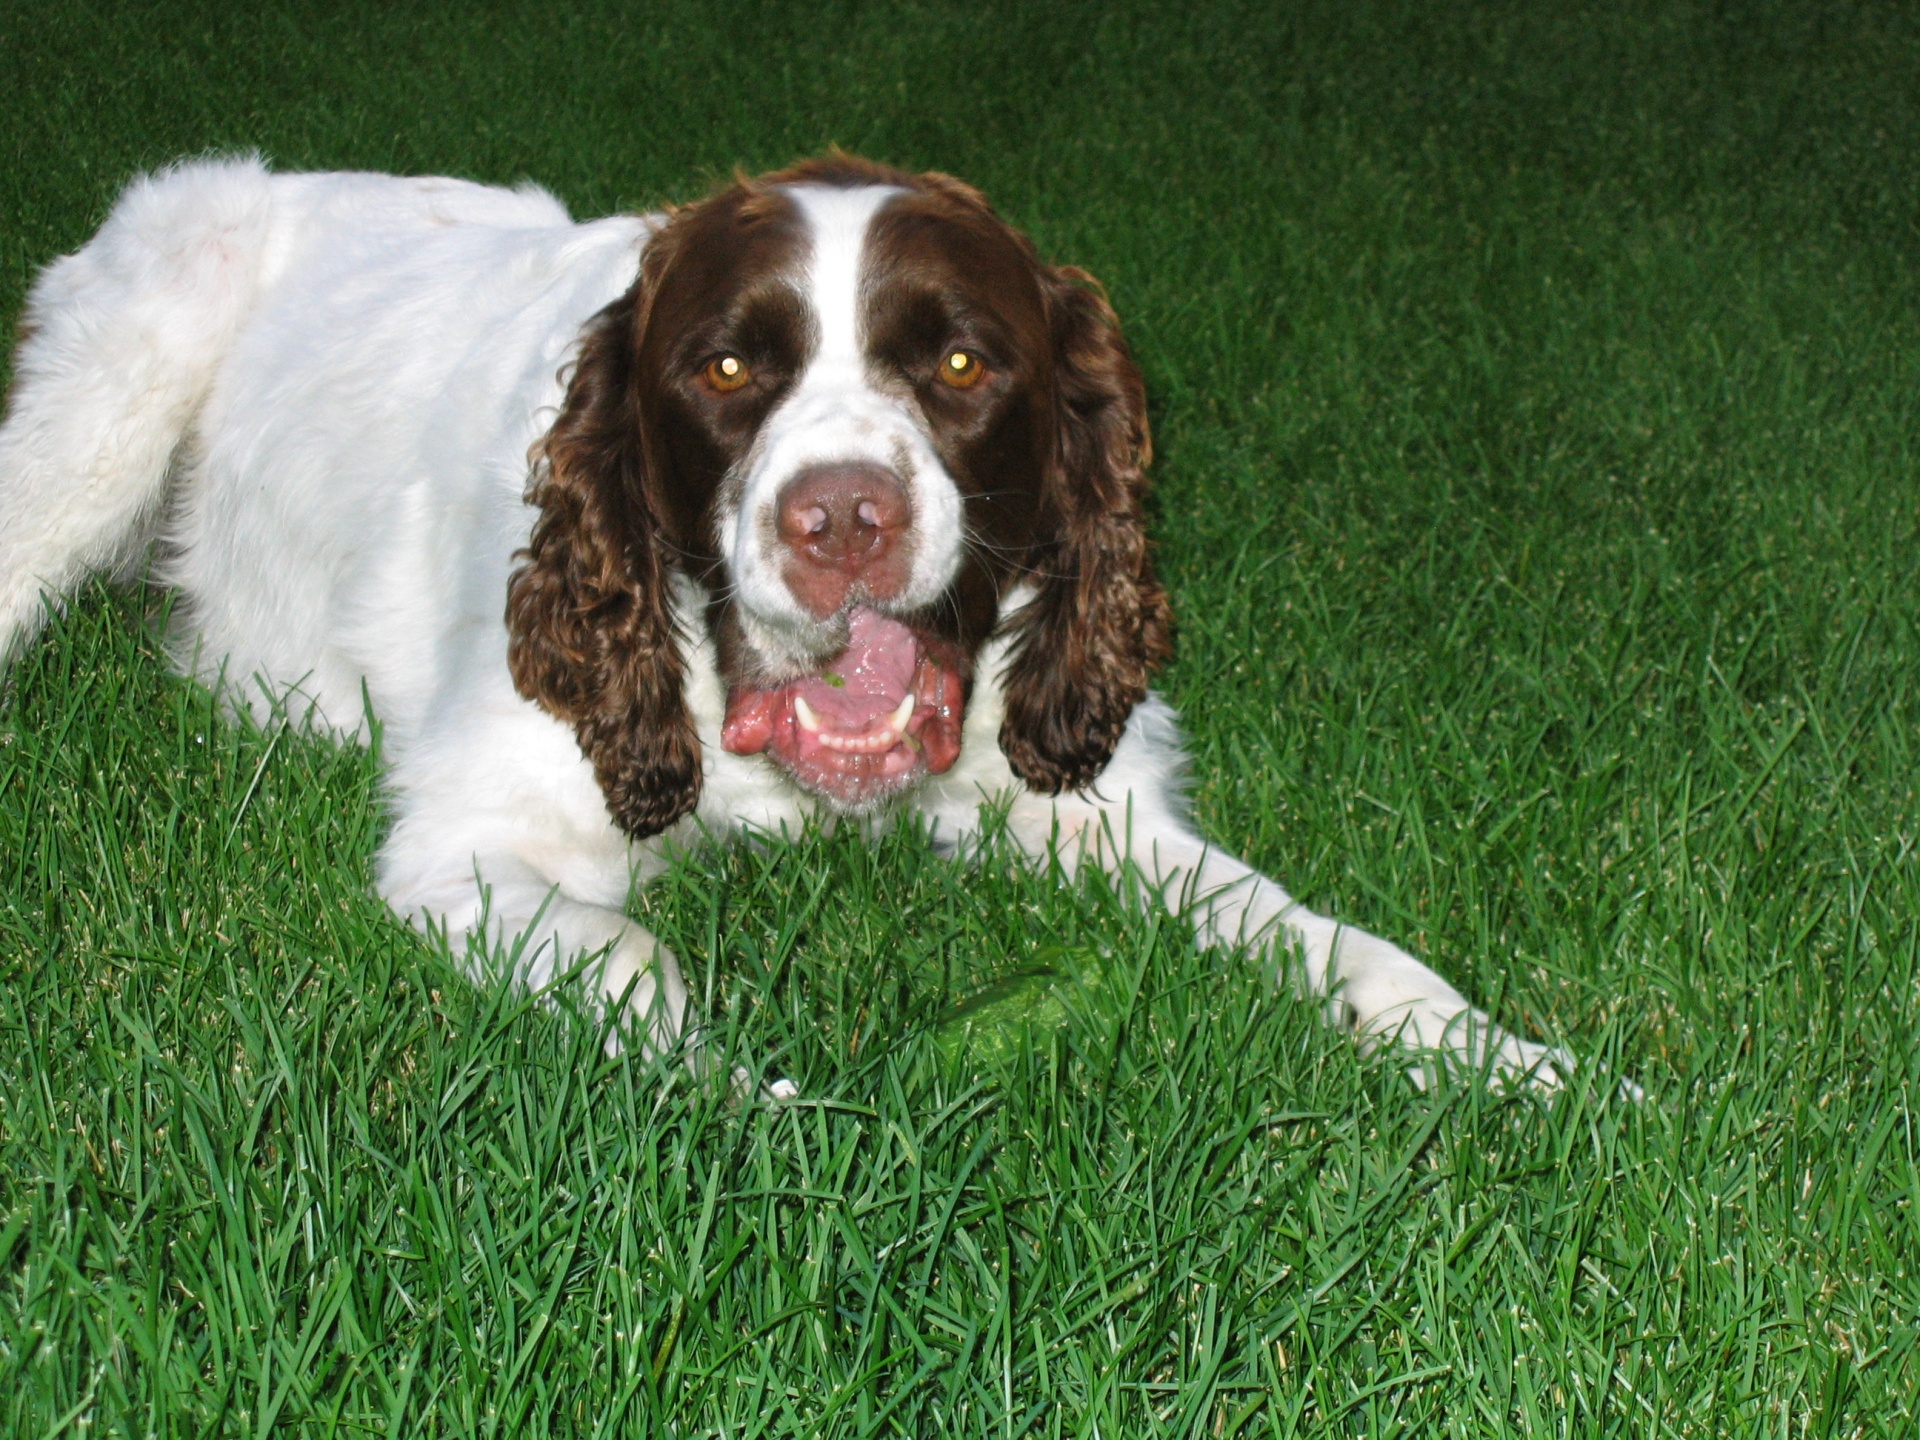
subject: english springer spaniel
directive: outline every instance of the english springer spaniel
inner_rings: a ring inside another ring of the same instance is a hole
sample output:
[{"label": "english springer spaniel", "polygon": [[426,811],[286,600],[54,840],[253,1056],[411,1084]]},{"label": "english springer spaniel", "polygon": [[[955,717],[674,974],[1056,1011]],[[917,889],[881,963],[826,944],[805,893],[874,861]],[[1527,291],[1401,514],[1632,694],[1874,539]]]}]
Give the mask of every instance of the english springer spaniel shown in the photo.
[{"label": "english springer spaniel", "polygon": [[1207,942],[1286,947],[1297,983],[1361,1036],[1555,1085],[1565,1057],[1498,1029],[1437,974],[1388,942],[1316,914],[1194,833],[1182,803],[1176,718],[1147,686],[1169,650],[1169,617],[1141,520],[1150,447],[1141,380],[1107,300],[1084,272],[1049,265],[966,184],[834,155],[727,188],[672,213],[575,223],[546,191],[362,174],[270,174],[252,159],[188,163],[131,184],[91,244],[45,269],[31,290],[0,447],[0,658],[16,651],[87,572],[153,562],[181,597],[174,640],[182,664],[268,713],[284,704],[347,736],[365,734],[367,701],[383,726],[394,817],[377,865],[379,893],[412,922],[494,948],[521,942],[520,979],[537,987],[581,959],[642,1044],[674,1044],[689,1016],[677,960],[623,912],[633,882],[661,871],[675,842],[847,816],[873,827],[915,811],[941,845],[964,848],[994,806],[1027,853],[1117,868],[1189,910]]}]

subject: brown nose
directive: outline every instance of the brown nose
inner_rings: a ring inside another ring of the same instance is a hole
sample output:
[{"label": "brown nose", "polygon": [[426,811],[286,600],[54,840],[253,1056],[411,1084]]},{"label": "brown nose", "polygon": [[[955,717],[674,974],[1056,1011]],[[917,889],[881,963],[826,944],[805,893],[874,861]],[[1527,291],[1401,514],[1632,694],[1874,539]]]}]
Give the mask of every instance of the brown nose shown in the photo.
[{"label": "brown nose", "polygon": [[810,467],[796,475],[778,495],[776,529],[790,556],[786,579],[797,600],[811,612],[824,617],[839,612],[856,584],[863,590],[860,598],[885,601],[894,597],[906,586],[911,558],[905,540],[912,514],[907,498],[893,472],[876,464],[852,463]]}]

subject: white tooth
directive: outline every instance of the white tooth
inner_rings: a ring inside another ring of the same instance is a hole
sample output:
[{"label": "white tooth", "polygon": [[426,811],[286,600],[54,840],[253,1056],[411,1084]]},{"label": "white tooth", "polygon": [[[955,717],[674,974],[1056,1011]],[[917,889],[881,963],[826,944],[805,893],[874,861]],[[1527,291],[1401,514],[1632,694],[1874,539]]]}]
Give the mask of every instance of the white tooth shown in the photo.
[{"label": "white tooth", "polygon": [[887,719],[889,727],[897,733],[904,732],[915,710],[915,698],[910,691]]},{"label": "white tooth", "polygon": [[804,697],[796,695],[793,702],[795,716],[802,728],[810,733],[819,733],[821,729],[821,722]]}]

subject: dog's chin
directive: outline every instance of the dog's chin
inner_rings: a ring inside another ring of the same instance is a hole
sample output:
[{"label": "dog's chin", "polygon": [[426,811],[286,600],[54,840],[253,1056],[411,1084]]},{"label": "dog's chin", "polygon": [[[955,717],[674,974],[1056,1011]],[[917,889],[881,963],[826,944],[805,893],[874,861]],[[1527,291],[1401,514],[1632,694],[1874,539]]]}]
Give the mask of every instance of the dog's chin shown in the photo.
[{"label": "dog's chin", "polygon": [[904,623],[862,605],[849,612],[846,647],[807,673],[776,683],[741,682],[731,687],[722,735],[723,748],[738,755],[766,754],[804,788],[849,814],[869,811],[909,789],[926,776],[948,771],[959,757],[965,700],[965,680]]}]

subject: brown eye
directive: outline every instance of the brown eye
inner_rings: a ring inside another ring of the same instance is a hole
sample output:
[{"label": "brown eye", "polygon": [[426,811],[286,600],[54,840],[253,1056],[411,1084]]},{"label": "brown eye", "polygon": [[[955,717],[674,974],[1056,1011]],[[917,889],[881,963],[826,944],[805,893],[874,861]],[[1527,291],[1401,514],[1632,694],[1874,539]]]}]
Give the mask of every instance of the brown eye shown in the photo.
[{"label": "brown eye", "polygon": [[733,392],[745,386],[751,379],[751,373],[745,362],[735,355],[721,355],[709,363],[703,371],[704,380],[715,390],[722,393]]},{"label": "brown eye", "polygon": [[949,386],[959,389],[971,389],[984,377],[984,366],[976,355],[963,349],[955,349],[947,353],[938,368],[940,379]]}]

